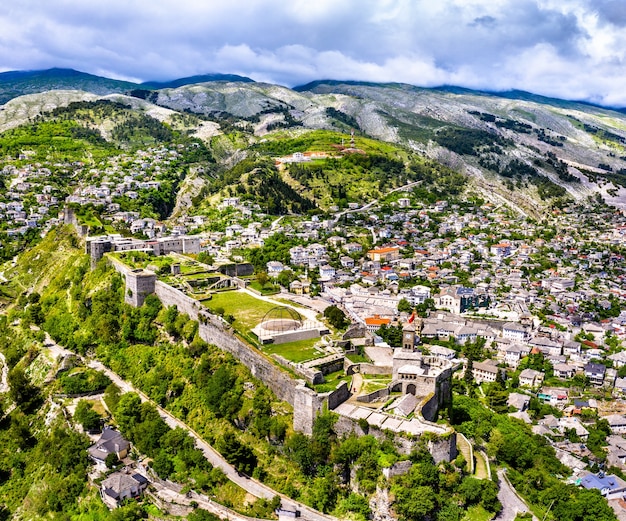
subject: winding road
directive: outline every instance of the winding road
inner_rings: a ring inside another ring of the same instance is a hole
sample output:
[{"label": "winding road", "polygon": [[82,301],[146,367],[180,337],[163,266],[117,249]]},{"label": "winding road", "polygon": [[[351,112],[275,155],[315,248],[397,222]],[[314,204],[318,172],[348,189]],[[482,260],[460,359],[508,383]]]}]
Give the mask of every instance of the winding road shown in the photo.
[{"label": "winding road", "polygon": [[185,430],[195,441],[196,446],[202,451],[205,457],[213,466],[222,469],[227,478],[257,498],[271,499],[278,495],[282,499],[281,507],[290,510],[300,510],[302,519],[313,521],[335,521],[336,518],[324,514],[303,504],[289,498],[254,479],[239,473],[211,446],[197,433],[193,429],[164,409],[142,392],[98,361],[85,359],[79,355],[60,346],[46,334],[46,340],[44,345],[53,355],[71,355],[80,357],[88,366],[105,374],[119,387],[122,392],[134,392],[139,396],[142,402],[148,402],[153,405],[170,428],[178,427]]},{"label": "winding road", "polygon": [[[503,507],[503,509],[495,519],[495,521],[514,521],[518,513],[522,513],[530,511],[526,504],[517,493],[507,478],[505,469],[499,469],[497,472],[499,480],[499,490],[498,497]],[[539,521],[533,514],[532,521]]]}]

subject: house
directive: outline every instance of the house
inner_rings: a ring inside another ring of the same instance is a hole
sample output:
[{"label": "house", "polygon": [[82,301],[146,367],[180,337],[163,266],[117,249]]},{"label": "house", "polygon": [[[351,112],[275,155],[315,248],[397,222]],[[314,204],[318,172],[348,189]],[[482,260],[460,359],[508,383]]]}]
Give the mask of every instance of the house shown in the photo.
[{"label": "house", "polygon": [[285,269],[284,264],[278,261],[269,261],[266,265],[267,269],[267,273],[269,277],[276,277]]},{"label": "house", "polygon": [[616,435],[612,435],[607,437],[608,446],[607,451],[607,461],[609,466],[616,466],[624,469],[626,466],[626,440],[622,436]]},{"label": "house", "polygon": [[482,294],[474,289],[461,286],[452,286],[442,289],[440,293],[434,297],[436,308],[445,309],[455,314],[459,314],[473,307],[485,307],[489,300],[486,294]]},{"label": "house", "polygon": [[505,350],[504,357],[504,361],[508,366],[516,369],[525,351],[523,348],[517,345],[511,345]]},{"label": "house", "polygon": [[564,435],[569,431],[573,430],[576,434],[582,441],[586,441],[589,435],[589,431],[579,422],[577,418],[569,417],[563,417],[558,420],[558,429],[560,433]]},{"label": "house", "polygon": [[343,246],[343,250],[347,252],[348,253],[359,253],[363,250],[361,244],[352,242],[344,245]]},{"label": "house", "polygon": [[483,382],[495,382],[497,378],[498,374],[500,370],[493,362],[488,361],[486,362],[475,362],[473,365],[473,375],[475,382],[479,384]]},{"label": "house", "polygon": [[365,317],[365,323],[367,328],[369,332],[374,332],[379,329],[383,325],[389,325],[392,319],[388,318],[381,318],[380,315],[375,315],[372,317]]},{"label": "house", "polygon": [[619,368],[625,365],[626,365],[626,351],[621,351],[614,354],[608,356],[607,359],[611,360],[613,362],[613,366],[617,368]]},{"label": "house", "polygon": [[608,422],[610,427],[613,434],[626,434],[626,416],[618,414],[614,414],[608,416],[604,418]]},{"label": "house", "polygon": [[530,401],[530,396],[524,394],[514,393],[510,393],[507,401],[507,405],[516,409],[520,411],[526,410]]},{"label": "house", "polygon": [[341,266],[344,268],[353,268],[355,265],[355,260],[348,256],[341,256],[340,259]]},{"label": "house", "polygon": [[115,454],[119,460],[126,457],[131,443],[122,437],[121,433],[105,425],[100,438],[95,444],[88,448],[89,455],[97,462],[104,462],[109,454]]},{"label": "house", "polygon": [[149,481],[142,475],[137,473],[131,474],[123,472],[115,472],[102,481],[100,487],[100,494],[102,499],[109,508],[115,508],[119,506],[121,502],[126,499],[139,497],[143,491],[147,488]]},{"label": "house", "polygon": [[626,378],[616,378],[614,386],[615,388],[615,393],[620,395],[622,396],[626,395]]},{"label": "house", "polygon": [[595,489],[599,491],[602,495],[608,499],[621,499],[626,491],[626,482],[614,475],[606,475],[602,472],[595,474],[590,472],[580,478],[580,486],[588,490]]},{"label": "house", "polygon": [[554,368],[554,374],[556,377],[565,379],[573,377],[576,371],[576,367],[563,363],[559,363],[554,365],[553,370]]},{"label": "house", "polygon": [[295,280],[290,283],[289,288],[290,292],[298,295],[307,294],[310,292],[310,281],[305,281]]},{"label": "house", "polygon": [[512,322],[507,322],[502,327],[502,336],[515,342],[524,342],[528,336],[526,328],[520,324]]},{"label": "house", "polygon": [[522,371],[519,376],[519,382],[520,386],[535,387],[539,385],[543,382],[544,375],[539,371],[528,368]]},{"label": "house", "polygon": [[601,364],[589,362],[584,367],[585,376],[589,378],[590,382],[594,385],[599,386],[603,385],[606,371],[606,367]]},{"label": "house", "polygon": [[452,349],[434,344],[428,347],[430,354],[435,357],[449,360],[453,360],[456,356],[456,352]]},{"label": "house", "polygon": [[370,250],[367,253],[368,258],[374,261],[385,262],[390,262],[399,259],[400,255],[399,248],[397,247],[388,247],[384,248],[381,248]]},{"label": "house", "polygon": [[320,279],[329,280],[335,277],[336,272],[335,268],[329,265],[324,265],[319,268],[319,273]]}]

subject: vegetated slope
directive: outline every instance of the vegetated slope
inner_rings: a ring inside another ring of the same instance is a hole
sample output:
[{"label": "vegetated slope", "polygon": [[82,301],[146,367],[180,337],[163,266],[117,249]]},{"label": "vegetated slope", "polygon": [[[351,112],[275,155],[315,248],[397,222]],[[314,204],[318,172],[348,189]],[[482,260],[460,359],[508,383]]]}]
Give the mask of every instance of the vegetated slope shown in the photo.
[{"label": "vegetated slope", "polygon": [[[426,89],[402,84],[378,84],[355,82],[317,82],[297,89],[246,81],[216,81],[154,91],[135,89],[132,97],[113,93],[108,98],[128,105],[178,129],[193,133],[215,145],[216,156],[228,162],[226,169],[246,155],[239,153],[261,139],[293,139],[311,130],[326,129],[342,132],[347,141],[350,132],[399,145],[472,177],[475,185],[500,199],[504,198],[536,214],[550,206],[560,206],[566,198],[582,199],[599,194],[608,202],[619,207],[626,206],[626,116],[619,112],[581,103],[554,100],[523,93],[492,94],[455,88]],[[30,117],[54,104],[66,104],[75,98],[94,99],[83,93],[47,93],[41,98],[14,100],[0,111],[0,128],[19,118]],[[212,139],[219,133],[228,134],[230,141]],[[102,136],[109,138],[105,128]]]},{"label": "vegetated slope", "polygon": [[224,83],[187,86],[177,89],[160,91],[153,101],[173,109],[196,112],[220,118],[228,116],[244,124],[243,128],[261,137],[281,128],[291,128],[296,134],[299,128],[356,130],[375,138],[403,145],[475,177],[478,184],[499,192],[507,198],[526,198],[556,205],[564,197],[583,198],[598,192],[611,204],[626,205],[626,158],[626,117],[621,113],[586,104],[511,94],[511,98],[461,89],[426,89],[400,84],[317,82],[298,91],[265,84]]},{"label": "vegetated slope", "polygon": [[[528,184],[559,185],[570,195],[579,198],[599,191],[608,202],[621,206],[626,205],[626,178],[626,118],[619,112],[581,103],[559,101],[533,96],[510,96],[516,99],[459,89],[422,89],[407,85],[381,85],[354,83],[320,82],[307,87],[307,91],[319,95],[344,95],[358,101],[361,106],[346,102],[341,109],[357,118],[363,131],[373,136],[406,144],[458,169],[462,169],[489,182],[500,181],[502,173],[514,159],[535,169],[516,176],[515,184],[508,183],[510,192],[524,190]],[[362,117],[376,112],[380,118]],[[538,175],[548,179],[536,181]],[[536,192],[526,190],[530,196]]]},{"label": "vegetated slope", "polygon": [[81,72],[71,69],[52,68],[47,70],[29,71],[13,71],[0,73],[0,105],[18,96],[56,90],[80,90],[99,95],[103,95],[118,92],[124,92],[136,87],[135,83],[111,79]]},{"label": "vegetated slope", "polygon": [[250,78],[234,74],[226,74],[215,73],[211,74],[195,75],[190,77],[186,77],[168,81],[151,81],[140,83],[141,88],[156,90],[167,88],[177,88],[186,85],[202,83],[222,81],[231,82],[255,82]]}]

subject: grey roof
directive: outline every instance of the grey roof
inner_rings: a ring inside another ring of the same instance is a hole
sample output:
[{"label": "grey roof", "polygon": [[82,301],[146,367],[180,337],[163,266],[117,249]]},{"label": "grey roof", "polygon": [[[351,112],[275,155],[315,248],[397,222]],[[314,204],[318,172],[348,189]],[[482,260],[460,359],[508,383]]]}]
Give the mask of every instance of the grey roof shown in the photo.
[{"label": "grey roof", "polygon": [[[122,472],[115,472],[101,482],[101,486],[108,495],[115,498],[119,497],[123,492],[138,488],[141,484],[147,484],[148,482],[144,477],[137,474],[132,475],[132,476]],[[141,481],[134,476],[140,476],[143,481]]]},{"label": "grey roof", "polygon": [[130,442],[123,438],[123,436],[117,431],[109,427],[105,427],[102,432],[100,439],[88,449],[89,454],[96,459],[104,461],[109,454],[122,452],[130,447]]},{"label": "grey roof", "polygon": [[407,416],[413,412],[418,405],[418,401],[417,397],[411,394],[406,394],[399,400],[395,408],[395,410],[401,413],[402,415]]}]

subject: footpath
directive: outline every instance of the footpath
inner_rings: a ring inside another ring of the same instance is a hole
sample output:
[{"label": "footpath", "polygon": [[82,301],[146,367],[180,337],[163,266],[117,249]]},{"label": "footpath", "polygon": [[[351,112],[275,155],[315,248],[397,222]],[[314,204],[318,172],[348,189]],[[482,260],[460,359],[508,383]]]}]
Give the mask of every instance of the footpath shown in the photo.
[{"label": "footpath", "polygon": [[[254,479],[240,473],[231,465],[211,446],[196,432],[186,424],[161,407],[144,393],[134,387],[132,383],[124,380],[97,360],[87,360],[73,352],[66,349],[59,345],[47,334],[44,346],[55,355],[71,355],[80,357],[86,365],[107,375],[120,389],[122,393],[133,392],[139,396],[142,402],[147,402],[153,405],[170,428],[178,427],[186,431],[194,440],[196,445],[203,453],[205,457],[213,466],[221,469],[227,478],[255,497],[271,500],[276,496],[281,497],[281,508],[289,510],[299,510],[302,519],[312,521],[335,521],[336,519],[292,499],[276,491]],[[231,515],[219,516],[228,519],[232,519]]]}]

